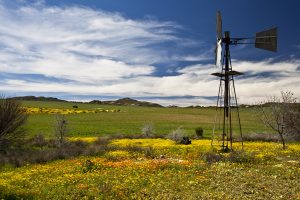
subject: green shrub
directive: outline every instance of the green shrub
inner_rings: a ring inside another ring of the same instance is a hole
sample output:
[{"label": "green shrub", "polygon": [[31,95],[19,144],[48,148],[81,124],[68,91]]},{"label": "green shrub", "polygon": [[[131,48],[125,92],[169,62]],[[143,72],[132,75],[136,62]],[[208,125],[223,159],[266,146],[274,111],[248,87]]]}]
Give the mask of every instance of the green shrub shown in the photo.
[{"label": "green shrub", "polygon": [[247,153],[244,151],[233,151],[227,154],[228,153],[223,153],[211,151],[207,152],[203,155],[203,158],[206,162],[210,164],[218,162],[222,162],[241,163],[253,163],[255,160],[255,155],[252,153]]},{"label": "green shrub", "polygon": [[205,161],[210,164],[222,161],[224,160],[224,156],[222,154],[215,152],[211,151],[206,153],[203,155],[204,162]]},{"label": "green shrub", "polygon": [[95,168],[96,170],[96,166],[91,160],[87,160],[83,163],[82,164],[82,169],[83,173],[85,173],[93,171]]},{"label": "green shrub", "polygon": [[198,138],[203,138],[203,134],[204,132],[202,127],[198,127],[195,129],[195,133],[197,137]]},{"label": "green shrub", "polygon": [[145,147],[145,151],[144,154],[146,158],[149,158],[154,159],[155,158],[155,154],[154,149],[150,146],[146,148]]}]

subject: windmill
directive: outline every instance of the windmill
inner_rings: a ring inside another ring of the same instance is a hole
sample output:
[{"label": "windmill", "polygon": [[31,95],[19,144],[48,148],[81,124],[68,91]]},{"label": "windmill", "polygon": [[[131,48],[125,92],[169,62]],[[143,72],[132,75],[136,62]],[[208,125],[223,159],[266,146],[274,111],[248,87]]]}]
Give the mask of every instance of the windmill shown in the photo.
[{"label": "windmill", "polygon": [[[221,72],[211,74],[220,78],[217,102],[215,120],[212,137],[212,145],[214,144],[214,140],[217,133],[221,134],[221,137],[219,137],[219,141],[222,141],[222,150],[226,151],[233,150],[232,146],[233,140],[233,134],[235,131],[239,132],[239,136],[243,147],[243,139],[240,116],[235,87],[234,78],[236,76],[244,74],[237,71],[232,70],[232,66],[230,52],[230,46],[233,46],[241,44],[255,44],[255,48],[258,48],[270,51],[277,52],[277,27],[256,33],[256,37],[238,38],[232,38],[229,31],[225,31],[223,36],[222,27],[222,20],[220,11],[217,11],[217,19],[216,23],[217,37],[217,42],[215,52],[216,66],[221,68]],[[236,111],[237,122],[238,128],[234,127],[232,121],[234,116],[232,111]],[[219,118],[222,114],[222,120]]]}]

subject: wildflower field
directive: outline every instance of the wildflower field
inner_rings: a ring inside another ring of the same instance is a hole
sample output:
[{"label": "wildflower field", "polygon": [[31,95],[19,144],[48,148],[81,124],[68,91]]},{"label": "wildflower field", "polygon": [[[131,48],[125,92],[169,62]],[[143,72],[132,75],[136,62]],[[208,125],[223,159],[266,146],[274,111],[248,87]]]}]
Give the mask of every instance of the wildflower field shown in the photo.
[{"label": "wildflower field", "polygon": [[71,109],[53,108],[48,108],[30,107],[24,107],[26,113],[29,114],[60,114],[65,115],[74,114],[91,113],[109,112],[118,112],[121,110],[107,110],[99,108],[97,109],[77,109],[75,108]]},{"label": "wildflower field", "polygon": [[[280,143],[272,142],[244,142],[244,148],[239,141],[233,144],[234,151],[229,153],[220,152],[220,145],[216,139],[212,147],[210,138],[213,125],[215,108],[161,108],[126,106],[113,106],[92,104],[76,103],[76,109],[73,102],[37,102],[25,101],[21,103],[28,115],[28,121],[25,127],[27,138],[14,148],[8,150],[0,155],[0,199],[174,199],[300,199],[300,144],[288,142],[287,149],[283,150]],[[252,134],[271,134],[269,129],[260,124],[251,108],[241,108],[241,115],[244,136]],[[61,114],[66,117],[67,130],[63,142],[57,143],[54,132],[55,126],[55,116]],[[163,138],[179,127],[188,136],[192,139],[192,143],[188,145],[179,144],[172,140]],[[195,130],[198,126],[204,129],[204,135],[203,139],[195,139]],[[144,125],[152,127],[150,137],[142,134]]]},{"label": "wildflower field", "polygon": [[[85,156],[64,160],[59,160],[42,164],[30,164],[16,169],[8,166],[1,168],[0,179],[0,198],[7,199],[300,199],[300,144],[289,144],[287,150],[282,150],[280,144],[265,142],[245,142],[243,152],[240,143],[234,143],[235,151],[231,153],[218,153],[219,146],[212,148],[209,140],[193,140],[191,145],[180,145],[166,139],[117,139],[111,140],[105,153],[92,156]],[[87,138],[88,142],[92,143],[94,138]]]}]

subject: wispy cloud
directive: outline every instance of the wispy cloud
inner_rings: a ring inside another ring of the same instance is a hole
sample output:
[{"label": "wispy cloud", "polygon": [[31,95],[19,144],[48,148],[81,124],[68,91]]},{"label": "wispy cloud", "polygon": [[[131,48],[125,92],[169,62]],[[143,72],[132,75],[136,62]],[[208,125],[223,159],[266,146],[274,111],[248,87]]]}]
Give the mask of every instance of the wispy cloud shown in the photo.
[{"label": "wispy cloud", "polygon": [[1,72],[19,73],[42,74],[47,76],[62,77],[84,82],[90,82],[98,80],[113,80],[125,77],[151,74],[156,69],[152,65],[158,62],[162,63],[170,60],[167,49],[159,48],[160,45],[170,42],[174,45],[180,45],[181,39],[175,35],[180,26],[172,22],[146,21],[140,21],[127,19],[117,13],[111,13],[87,8],[75,7],[49,7],[43,6],[40,1],[38,4],[22,6],[13,9],[0,3],[0,20],[3,22],[0,28],[1,64]]},{"label": "wispy cloud", "polygon": [[[217,95],[219,80],[209,74],[216,71],[212,64],[199,64],[202,61],[210,61],[213,56],[213,51],[211,47],[203,48],[203,51],[192,53],[186,49],[195,45],[196,42],[188,38],[184,38],[178,33],[184,28],[173,22],[158,21],[153,19],[141,20],[134,20],[126,18],[118,13],[114,13],[82,7],[48,7],[41,1],[36,1],[33,5],[27,1],[12,6],[0,1],[0,18],[1,22],[0,31],[0,73],[2,73],[0,84],[0,91],[8,93],[47,94],[65,94],[71,96],[113,96],[144,97],[163,104],[187,105],[192,104],[212,105],[216,102],[212,99]],[[275,62],[268,60],[257,62],[235,60],[233,63],[234,69],[246,73],[235,81],[240,103],[255,103],[260,98],[277,93],[281,90],[292,90],[300,97],[300,89],[299,72],[300,60],[294,59],[281,62]],[[172,76],[167,73],[155,75],[161,66],[169,66],[172,65],[172,69],[165,69],[172,71]],[[189,64],[190,62],[198,64]]]}]

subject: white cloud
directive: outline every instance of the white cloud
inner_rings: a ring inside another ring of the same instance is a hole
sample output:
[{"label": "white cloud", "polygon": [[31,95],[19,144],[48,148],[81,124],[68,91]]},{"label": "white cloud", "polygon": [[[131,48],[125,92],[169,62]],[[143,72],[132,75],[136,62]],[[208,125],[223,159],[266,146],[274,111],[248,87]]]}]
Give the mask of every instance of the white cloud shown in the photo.
[{"label": "white cloud", "polygon": [[[132,97],[137,96],[151,97],[152,96],[164,97],[173,96],[198,96],[198,98],[163,99],[151,99],[160,102],[168,102],[179,105],[188,105],[189,103],[214,105],[215,101],[204,100],[202,97],[216,96],[219,82],[218,78],[209,75],[216,70],[210,65],[200,65],[188,66],[178,70],[179,75],[173,76],[156,77],[150,76],[141,76],[128,79],[124,79],[108,84],[103,84],[61,83],[35,83],[16,80],[10,80],[0,87],[1,90],[13,91],[44,92],[61,92],[79,95],[87,94],[94,95],[103,95],[126,96]],[[252,76],[248,77],[249,73],[246,73],[245,78],[235,80],[235,84],[240,103],[255,103],[259,100],[271,95],[278,95],[281,90],[290,90],[294,92],[296,96],[300,96],[299,86],[300,86],[299,74],[296,70],[299,60],[277,63],[261,62],[243,62],[235,61],[236,69],[237,70],[246,72],[250,67],[254,72],[257,68],[257,74],[265,70],[272,69],[281,72],[280,68],[285,69],[285,76],[281,77],[266,77]]]},{"label": "white cloud", "polygon": [[236,81],[236,86],[240,99],[241,103],[247,103],[251,104],[256,103],[264,99],[268,96],[280,95],[280,91],[290,91],[294,92],[297,97],[300,98],[300,71],[296,69],[300,66],[300,60],[290,60],[278,62],[272,62],[272,60],[267,61],[258,62],[242,61],[237,61],[234,65],[237,71],[245,72],[245,79],[241,79]]},{"label": "white cloud", "polygon": [[117,80],[124,77],[144,75],[149,75],[155,71],[153,64],[157,62],[164,62],[168,60],[167,49],[157,48],[148,48],[152,45],[158,45],[165,42],[170,42],[177,43],[181,39],[174,36],[179,26],[171,22],[147,21],[137,21],[127,19],[116,13],[111,13],[78,7],[68,7],[64,8],[56,7],[47,7],[43,6],[42,1],[38,1],[33,5],[22,6],[12,9],[0,3],[0,19],[2,23],[0,30],[0,63],[1,61],[0,71],[4,72],[26,74],[41,74],[61,78],[66,78],[82,82],[91,82],[99,80]]},{"label": "white cloud", "polygon": [[[180,54],[168,46],[164,47],[164,43],[172,43],[172,45],[194,45],[193,40],[177,37],[176,33],[181,27],[175,23],[150,20],[130,20],[117,13],[111,13],[87,8],[73,7],[46,7],[42,1],[36,1],[38,5],[30,5],[26,4],[13,9],[4,5],[0,0],[0,19],[2,24],[0,28],[0,73],[20,74],[30,76],[30,74],[38,74],[48,77],[55,77],[54,81],[23,79],[18,76],[2,79],[0,86],[0,91],[8,92],[37,93],[64,93],[72,95],[83,95],[143,97],[152,97],[151,100],[159,103],[181,105],[199,104],[214,105],[216,102],[202,97],[211,97],[217,95],[219,80],[209,74],[217,71],[213,64],[198,64],[190,66],[182,66],[172,70],[172,76],[165,74],[158,76],[154,75],[157,69],[156,63],[168,63],[175,60],[186,61],[205,61],[210,60],[212,48],[199,53],[184,55]],[[300,96],[300,87],[299,72],[300,60],[294,59],[289,61],[276,62],[269,60],[257,62],[233,60],[234,70],[246,72],[245,78],[237,79],[235,83],[240,103],[255,103],[260,99],[270,95],[279,94],[280,90],[292,90],[296,96]],[[57,79],[68,79],[73,82],[58,82]],[[181,96],[183,98],[159,98],[159,97]],[[272,73],[268,77],[264,73]]]}]

